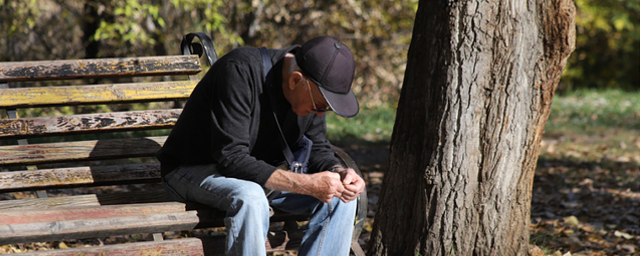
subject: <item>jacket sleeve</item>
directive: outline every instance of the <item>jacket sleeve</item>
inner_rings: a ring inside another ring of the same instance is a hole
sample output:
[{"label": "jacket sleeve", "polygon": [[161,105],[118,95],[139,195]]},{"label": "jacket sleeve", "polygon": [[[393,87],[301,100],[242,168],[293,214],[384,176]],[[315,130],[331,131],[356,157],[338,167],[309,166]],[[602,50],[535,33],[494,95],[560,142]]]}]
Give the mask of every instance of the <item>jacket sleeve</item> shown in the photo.
[{"label": "jacket sleeve", "polygon": [[216,86],[212,87],[212,91],[208,100],[212,126],[210,131],[212,139],[210,152],[214,152],[213,158],[218,164],[218,171],[224,176],[253,181],[263,186],[276,169],[275,167],[250,155],[250,138],[252,123],[252,115],[258,100],[256,91],[261,85],[261,69],[242,64],[235,61],[228,61],[222,66],[218,67],[212,79]]}]

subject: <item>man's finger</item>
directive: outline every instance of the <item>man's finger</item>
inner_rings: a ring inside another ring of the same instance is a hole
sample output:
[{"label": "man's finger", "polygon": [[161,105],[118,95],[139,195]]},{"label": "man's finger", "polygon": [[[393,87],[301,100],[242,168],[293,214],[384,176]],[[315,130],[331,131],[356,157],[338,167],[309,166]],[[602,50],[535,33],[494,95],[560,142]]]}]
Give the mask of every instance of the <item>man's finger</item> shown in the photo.
[{"label": "man's finger", "polygon": [[347,174],[342,181],[343,184],[348,185],[346,184],[351,184],[352,180],[353,180],[351,176]]},{"label": "man's finger", "polygon": [[343,186],[345,187],[345,191],[350,191],[348,192],[355,193],[360,192],[360,189],[358,185],[356,184],[351,184]]},{"label": "man's finger", "polygon": [[357,197],[349,196],[342,196],[341,199],[345,202],[349,202],[354,200],[358,198]]},{"label": "man's finger", "polygon": [[353,169],[350,168],[346,170],[343,180],[343,184],[350,184],[357,180],[359,176],[358,175]]},{"label": "man's finger", "polygon": [[357,195],[357,191],[349,190],[350,189],[345,189],[342,193],[343,196],[346,196],[344,195],[352,197],[356,195]]},{"label": "man's finger", "polygon": [[348,196],[343,194],[340,198],[343,202],[347,203],[356,199],[358,197],[356,196]]}]

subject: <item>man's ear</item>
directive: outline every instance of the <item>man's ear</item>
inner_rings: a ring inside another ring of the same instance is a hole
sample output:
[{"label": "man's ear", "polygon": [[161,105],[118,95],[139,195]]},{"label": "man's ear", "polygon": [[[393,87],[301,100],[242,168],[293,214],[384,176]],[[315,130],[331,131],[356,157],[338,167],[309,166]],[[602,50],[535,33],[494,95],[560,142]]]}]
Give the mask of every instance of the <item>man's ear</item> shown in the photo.
[{"label": "man's ear", "polygon": [[295,90],[297,86],[299,86],[304,78],[304,77],[300,71],[294,71],[290,76],[288,86],[290,90]]}]

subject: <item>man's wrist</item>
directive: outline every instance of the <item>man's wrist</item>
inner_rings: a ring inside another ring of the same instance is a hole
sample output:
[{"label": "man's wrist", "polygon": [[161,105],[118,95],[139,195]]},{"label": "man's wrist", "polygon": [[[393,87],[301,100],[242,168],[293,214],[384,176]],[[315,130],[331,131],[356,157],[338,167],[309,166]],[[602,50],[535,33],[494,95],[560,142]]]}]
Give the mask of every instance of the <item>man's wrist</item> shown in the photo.
[{"label": "man's wrist", "polygon": [[297,193],[301,193],[300,189],[304,184],[303,176],[299,174],[291,172],[287,170],[278,168],[271,176],[267,181],[265,185],[266,188],[276,190],[293,192]]},{"label": "man's wrist", "polygon": [[328,170],[331,172],[332,172],[336,173],[339,172],[340,169],[344,169],[344,167],[337,165],[339,166],[334,166]]}]

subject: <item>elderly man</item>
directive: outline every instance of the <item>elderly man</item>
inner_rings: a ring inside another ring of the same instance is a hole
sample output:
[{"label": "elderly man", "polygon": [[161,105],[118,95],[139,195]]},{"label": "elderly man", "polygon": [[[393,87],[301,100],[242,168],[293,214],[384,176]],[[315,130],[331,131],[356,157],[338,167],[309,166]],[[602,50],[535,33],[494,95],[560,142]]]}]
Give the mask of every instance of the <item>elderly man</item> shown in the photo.
[{"label": "elderly man", "polygon": [[[343,167],[335,156],[326,137],[325,112],[332,111],[343,117],[354,117],[359,110],[357,101],[351,89],[355,69],[353,55],[346,45],[332,37],[317,37],[301,45],[282,49],[262,49],[247,47],[234,49],[216,62],[195,88],[164,146],[157,154],[161,164],[163,180],[167,190],[176,200],[201,203],[226,211],[227,255],[266,255],[264,247],[269,225],[270,207],[290,213],[310,213],[311,217],[300,248],[300,255],[348,255],[356,206],[355,200],[364,189],[365,183],[353,169]],[[296,156],[307,155],[300,160],[303,167],[293,165],[287,150]]]}]

